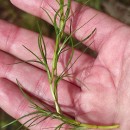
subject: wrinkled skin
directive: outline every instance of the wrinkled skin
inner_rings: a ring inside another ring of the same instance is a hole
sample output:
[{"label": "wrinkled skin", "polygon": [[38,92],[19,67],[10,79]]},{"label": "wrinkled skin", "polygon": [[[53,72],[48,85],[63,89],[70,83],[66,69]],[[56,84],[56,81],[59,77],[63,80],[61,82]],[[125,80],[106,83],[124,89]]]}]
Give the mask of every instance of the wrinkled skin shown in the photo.
[{"label": "wrinkled skin", "polygon": [[[122,23],[121,23],[102,13],[94,10],[87,7],[83,7],[82,10],[78,11],[73,17],[73,22],[72,26],[74,30],[79,27],[85,22],[92,18],[96,14],[97,14],[93,19],[88,22],[85,26],[75,33],[74,37],[81,40],[91,32],[95,27],[97,30],[93,37],[83,44],[89,45],[91,41],[95,41],[90,47],[98,53],[97,59],[85,54],[83,54],[70,71],[73,72],[73,78],[65,79],[60,82],[58,91],[59,95],[59,102],[62,106],[62,110],[67,113],[74,118],[82,122],[93,124],[101,125],[105,125],[120,124],[120,128],[115,130],[129,130],[130,128],[130,66],[129,68],[130,62],[130,28]],[[18,118],[34,110],[29,107],[29,103],[24,97],[21,93],[16,83],[16,78],[21,82],[25,90],[32,94],[32,98],[37,98],[49,105],[53,108],[53,101],[48,84],[46,72],[42,68],[39,64],[29,64],[25,63],[16,65],[6,65],[11,64],[18,62],[20,60],[24,60],[35,59],[22,45],[24,45],[37,54],[40,55],[38,50],[37,43],[37,38],[38,34],[15,26],[5,22],[1,20],[0,23],[0,100],[0,107],[14,118]],[[25,11],[41,18],[49,22],[49,19],[45,13],[40,7],[42,7],[49,11],[52,18],[54,15],[54,10],[51,8],[57,9],[57,5],[54,1],[50,0],[11,0],[12,3],[19,8]],[[46,121],[41,123],[38,125],[31,127],[31,130],[38,130],[46,128],[51,127],[57,126],[61,122],[56,120],[47,119]],[[45,41],[47,46],[47,52],[48,62],[51,63],[51,59],[53,54],[54,42],[52,39],[45,37]],[[60,58],[58,69],[58,73],[62,72],[64,68],[69,52],[67,52],[62,54]],[[72,1],[72,7],[73,13],[80,5],[78,4]],[[75,51],[74,59],[81,53],[76,51]],[[69,33],[69,20],[67,26],[65,31]],[[26,118],[20,121],[22,123],[28,119]],[[82,82],[78,82],[76,79],[80,80]]]}]

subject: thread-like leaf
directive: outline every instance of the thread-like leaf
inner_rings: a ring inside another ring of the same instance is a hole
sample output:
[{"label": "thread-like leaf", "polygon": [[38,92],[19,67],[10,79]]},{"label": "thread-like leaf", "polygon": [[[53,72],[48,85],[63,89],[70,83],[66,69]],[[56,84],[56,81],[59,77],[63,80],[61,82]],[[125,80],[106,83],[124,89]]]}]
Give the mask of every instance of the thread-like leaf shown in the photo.
[{"label": "thread-like leaf", "polygon": [[85,52],[93,42],[89,45],[89,46],[85,48],[85,49],[75,60],[68,69],[67,67],[65,71],[64,69],[62,73],[61,72],[61,77],[65,76],[63,75],[67,73],[65,72],[68,72],[77,61],[83,54],[84,52],[85,54]]},{"label": "thread-like leaf", "polygon": [[43,61],[33,52],[25,46],[23,44],[23,47],[36,57],[42,64],[43,65],[44,65]]}]

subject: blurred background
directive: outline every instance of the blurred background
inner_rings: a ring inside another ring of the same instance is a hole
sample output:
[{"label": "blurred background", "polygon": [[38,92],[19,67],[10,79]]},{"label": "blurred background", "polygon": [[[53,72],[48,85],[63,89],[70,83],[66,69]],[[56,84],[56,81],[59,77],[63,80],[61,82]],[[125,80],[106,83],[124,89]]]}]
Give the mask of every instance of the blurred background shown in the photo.
[{"label": "blurred background", "polygon": [[[92,6],[91,7],[101,11],[110,15],[129,25],[130,25],[130,0],[88,0],[90,1],[86,4],[90,6]],[[3,19],[10,22],[22,27],[35,31],[38,31],[36,25],[36,18],[18,9],[11,4],[9,0],[0,0],[0,19]],[[10,122],[15,119],[12,118],[8,115],[0,108],[0,127]],[[43,33],[47,36],[55,37],[54,36],[54,34],[53,27],[44,21],[41,21],[42,25],[44,28]],[[4,130],[16,130],[16,128],[21,124],[17,123],[16,124],[9,126],[3,129]],[[75,0],[82,3],[86,3],[86,0]],[[24,128],[21,130],[26,130],[26,128]]]}]

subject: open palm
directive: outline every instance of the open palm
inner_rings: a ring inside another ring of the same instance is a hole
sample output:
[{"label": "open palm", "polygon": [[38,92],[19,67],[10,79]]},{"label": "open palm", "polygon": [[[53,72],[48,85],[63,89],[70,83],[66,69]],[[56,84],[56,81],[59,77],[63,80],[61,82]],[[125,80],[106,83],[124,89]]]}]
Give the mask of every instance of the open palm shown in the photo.
[{"label": "open palm", "polygon": [[[66,79],[61,81],[59,85],[58,91],[59,95],[59,102],[63,111],[79,121],[87,123],[101,125],[105,125],[120,124],[120,128],[118,130],[130,130],[130,109],[130,79],[129,81],[130,74],[130,69],[129,67],[130,61],[129,57],[130,53],[130,28],[123,24],[101,13],[91,9],[87,7],[83,7],[73,18],[74,24],[71,26],[75,29],[82,25],[96,14],[98,15],[94,18],[78,31],[74,35],[78,40],[82,40],[86,36],[96,27],[97,30],[94,36],[83,44],[87,45],[93,41],[95,42],[90,47],[99,54],[96,58],[94,58],[85,54],[78,60],[71,70],[74,73],[73,78]],[[18,79],[22,84],[25,90],[32,94],[32,98],[37,98],[49,105],[53,108],[53,98],[52,98],[47,78],[46,72],[42,69],[40,65],[23,63],[22,64],[6,65],[11,63],[15,63],[21,60],[25,61],[30,59],[34,59],[33,55],[26,50],[22,45],[24,45],[40,56],[37,44],[37,38],[38,34],[15,26],[7,23],[1,20],[0,23],[0,70],[0,99],[1,97],[0,107],[16,119],[34,110],[29,107],[29,102],[24,98],[16,84],[16,79]],[[11,0],[11,2],[20,8],[32,14],[42,18],[47,21],[50,22],[46,14],[40,7],[44,8],[48,10],[52,17],[54,16],[54,11],[52,8],[56,9],[56,3],[51,0],[32,0],[28,1],[24,0],[20,1],[16,0]],[[38,130],[57,126],[61,122],[59,121],[49,119],[31,128],[33,130]],[[52,63],[51,60],[53,54],[54,44],[54,40],[44,37],[47,48],[47,52],[48,62]],[[62,72],[65,64],[68,57],[68,53],[64,53],[60,58],[59,64],[58,69],[59,67],[58,73]],[[80,6],[78,3],[72,2],[73,11]],[[80,55],[80,51],[75,51],[74,59]],[[66,32],[69,32],[69,22],[66,28]],[[21,122],[24,122],[28,119],[24,118]]]}]

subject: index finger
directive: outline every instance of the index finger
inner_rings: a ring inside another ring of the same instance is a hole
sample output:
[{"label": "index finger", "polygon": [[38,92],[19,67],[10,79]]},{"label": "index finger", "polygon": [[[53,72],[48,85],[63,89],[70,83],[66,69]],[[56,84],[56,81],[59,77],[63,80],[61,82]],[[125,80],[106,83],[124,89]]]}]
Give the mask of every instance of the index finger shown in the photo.
[{"label": "index finger", "polygon": [[[90,8],[86,6],[82,7],[81,5],[76,2],[72,1],[72,6],[71,4],[72,10],[72,12],[76,12],[75,13],[73,16],[73,21],[72,26],[73,30],[74,30],[80,27],[85,23],[88,23],[86,24],[76,32],[75,31],[74,37],[80,41],[84,39],[87,35],[91,33],[94,28],[97,28],[97,33],[94,35],[93,40],[95,41],[91,46],[92,49],[98,51],[105,42],[104,41],[108,39],[109,39],[111,33],[123,24],[110,17],[100,12]],[[58,8],[57,2],[54,0],[31,0],[29,1],[25,0],[19,1],[21,0],[11,0],[11,2],[19,8],[25,11],[43,19],[50,23],[52,23],[51,22],[45,11],[44,12],[42,8],[43,8],[47,11],[52,18],[54,17],[55,13],[54,9],[55,10],[59,9]],[[69,33],[70,21],[71,20],[68,20],[67,25],[65,30],[68,34]],[[85,41],[84,42],[85,45],[89,44],[89,42]],[[94,16],[97,14],[97,15],[95,18]],[[93,39],[88,39],[91,40]],[[76,11],[77,10],[79,11]]]}]

